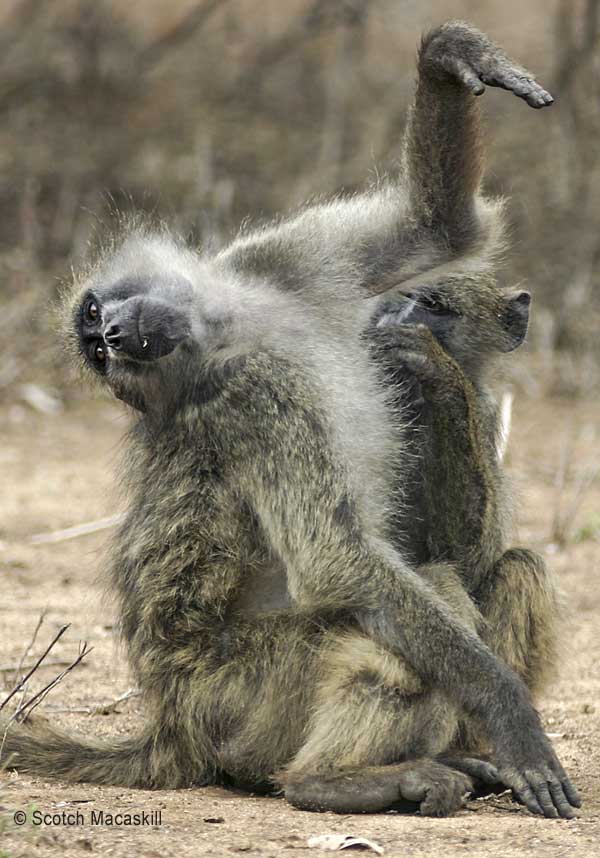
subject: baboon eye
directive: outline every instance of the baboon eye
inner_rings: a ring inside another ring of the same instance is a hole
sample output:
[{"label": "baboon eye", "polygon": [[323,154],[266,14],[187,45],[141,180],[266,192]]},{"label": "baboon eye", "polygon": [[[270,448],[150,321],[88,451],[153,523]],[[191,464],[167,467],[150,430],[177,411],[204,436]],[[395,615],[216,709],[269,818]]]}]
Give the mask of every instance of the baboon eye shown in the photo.
[{"label": "baboon eye", "polygon": [[101,341],[94,341],[90,346],[88,350],[89,358],[95,363],[101,365],[105,364],[107,357],[105,347]]},{"label": "baboon eye", "polygon": [[99,311],[97,303],[91,298],[86,304],[85,309],[85,315],[88,321],[95,323],[99,318]]}]

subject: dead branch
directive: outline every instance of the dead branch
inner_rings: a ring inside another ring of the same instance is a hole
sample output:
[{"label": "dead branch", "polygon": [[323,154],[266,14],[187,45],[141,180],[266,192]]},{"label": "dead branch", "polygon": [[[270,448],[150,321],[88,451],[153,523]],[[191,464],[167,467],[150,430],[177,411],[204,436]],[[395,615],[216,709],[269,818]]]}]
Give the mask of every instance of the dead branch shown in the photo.
[{"label": "dead branch", "polygon": [[[20,660],[15,669],[14,674],[14,683],[18,682],[25,660],[36,642],[37,636],[45,618],[48,609],[44,609],[40,614],[37,624],[29,643],[24,650]],[[0,672],[9,672],[7,671],[2,671],[0,668]],[[29,665],[25,670],[29,669]]]},{"label": "dead branch", "polygon": [[565,93],[572,83],[581,67],[586,64],[595,52],[600,32],[600,0],[586,0],[585,7],[579,33],[576,32],[578,23],[577,16],[573,15],[572,0],[561,0],[556,17],[557,45],[560,51],[560,59],[555,72],[553,90],[560,93]]},{"label": "dead branch", "polygon": [[79,706],[57,706],[51,705],[47,708],[55,713],[85,714],[90,715],[108,715],[115,711],[120,704],[130,699],[141,696],[141,691],[137,689],[129,689],[113,700],[95,705]]},{"label": "dead branch", "polygon": [[87,642],[83,642],[80,646],[80,650],[77,658],[70,663],[64,670],[39,691],[30,698],[20,705],[10,718],[8,724],[15,720],[22,721],[29,717],[35,708],[41,704],[50,691],[58,685],[66,675],[79,665],[82,660],[93,650],[93,647],[88,647]]},{"label": "dead branch", "polygon": [[[28,670],[33,667],[33,663],[22,664],[19,662],[0,665],[0,674],[9,673],[16,673],[15,682],[18,680],[18,676],[22,670]],[[63,667],[70,663],[70,660],[63,658],[56,658],[54,659],[49,659],[38,666],[37,670],[50,667]]]},{"label": "dead branch", "polygon": [[92,708],[90,714],[95,715],[107,715],[115,711],[118,705],[130,699],[141,696],[141,691],[137,689],[131,688],[113,700],[105,704],[101,704]]},{"label": "dead branch", "polygon": [[147,72],[158,63],[174,48],[189,40],[207,21],[218,8],[225,5],[229,0],[209,0],[194,7],[169,31],[144,49],[139,58],[139,67],[142,72]]},{"label": "dead branch", "polygon": [[266,73],[286,56],[301,47],[305,41],[323,34],[341,25],[350,26],[359,26],[363,24],[367,7],[367,0],[345,0],[341,2],[329,0],[314,0],[302,17],[293,17],[290,26],[276,38],[269,41],[260,47],[254,57],[250,68],[244,68],[234,83],[233,92],[243,97],[259,87]]},{"label": "dead branch", "polygon": [[500,428],[497,453],[499,462],[502,463],[506,454],[509,440],[512,419],[513,395],[511,391],[507,391],[502,395],[500,415]]},{"label": "dead branch", "polygon": [[48,654],[70,626],[70,624],[66,624],[60,628],[58,632],[43,653],[28,672],[25,675],[16,685],[8,695],[0,704],[0,711],[2,711],[8,703],[17,693],[20,689],[24,687],[27,681],[33,674]]}]

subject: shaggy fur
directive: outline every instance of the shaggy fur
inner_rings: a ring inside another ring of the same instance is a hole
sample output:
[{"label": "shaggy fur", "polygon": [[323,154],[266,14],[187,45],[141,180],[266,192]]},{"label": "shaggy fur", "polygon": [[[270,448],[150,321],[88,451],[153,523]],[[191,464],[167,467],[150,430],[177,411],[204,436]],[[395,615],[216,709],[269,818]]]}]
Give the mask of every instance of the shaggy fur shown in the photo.
[{"label": "shaggy fur", "polygon": [[[382,307],[370,332],[373,349],[384,370],[385,378],[402,403],[403,418],[412,417],[404,439],[414,452],[414,468],[404,470],[405,496],[397,515],[396,542],[414,564],[453,563],[467,592],[482,613],[477,624],[481,636],[495,653],[522,677],[534,695],[539,693],[553,673],[557,652],[557,629],[560,605],[555,583],[542,558],[525,548],[507,549],[511,505],[504,472],[498,457],[499,414],[492,388],[500,355],[519,346],[526,336],[531,296],[523,291],[507,292],[500,290],[493,276],[458,274],[411,289],[409,295],[397,295]],[[478,748],[473,739],[473,725],[461,725],[462,743],[469,734],[468,750],[472,753]]]},{"label": "shaggy fur", "polygon": [[[402,484],[404,437],[361,335],[373,310],[364,293],[434,269],[458,256],[484,269],[500,235],[497,206],[479,198],[479,161],[462,155],[478,147],[477,117],[466,69],[513,89],[538,107],[550,97],[529,78],[511,80],[515,67],[480,34],[463,24],[449,24],[430,35],[420,51],[418,90],[406,137],[403,179],[360,197],[313,206],[286,222],[240,238],[215,258],[196,253],[167,236],[134,230],[106,252],[73,291],[67,312],[73,345],[85,365],[136,412],[124,468],[129,484],[129,509],[112,546],[110,583],[119,600],[122,636],[147,709],[146,725],[138,736],[106,744],[66,736],[34,723],[9,730],[4,750],[22,771],[138,787],[170,787],[221,782],[260,787],[279,770],[290,802],[313,809],[368,811],[388,808],[402,798],[419,803],[423,813],[445,814],[458,807],[470,782],[465,775],[432,759],[451,744],[458,710],[479,720],[495,751],[500,776],[534,811],[569,816],[578,800],[543,731],[525,685],[474,633],[472,605],[455,573],[417,575],[388,538],[394,485]],[[255,592],[275,589],[262,608]]]}]

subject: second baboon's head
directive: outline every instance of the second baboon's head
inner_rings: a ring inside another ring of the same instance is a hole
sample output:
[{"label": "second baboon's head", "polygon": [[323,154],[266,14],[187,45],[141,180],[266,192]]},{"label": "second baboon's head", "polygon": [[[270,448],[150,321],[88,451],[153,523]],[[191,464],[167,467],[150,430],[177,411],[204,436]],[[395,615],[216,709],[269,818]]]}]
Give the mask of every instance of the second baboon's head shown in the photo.
[{"label": "second baboon's head", "polygon": [[524,290],[502,291],[494,278],[488,275],[461,273],[447,276],[433,282],[423,283],[399,295],[395,294],[393,304],[387,303],[384,308],[384,313],[393,307],[395,314],[395,323],[427,325],[442,347],[458,361],[464,369],[475,374],[482,368],[482,362],[500,353],[512,351],[522,344],[527,333],[531,295]]}]

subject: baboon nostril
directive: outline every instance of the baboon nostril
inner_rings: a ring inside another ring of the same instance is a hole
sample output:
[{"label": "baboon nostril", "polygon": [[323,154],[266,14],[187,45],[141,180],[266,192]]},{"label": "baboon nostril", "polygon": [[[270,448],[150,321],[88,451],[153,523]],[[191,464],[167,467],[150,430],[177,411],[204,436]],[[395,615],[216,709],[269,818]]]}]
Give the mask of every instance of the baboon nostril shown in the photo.
[{"label": "baboon nostril", "polygon": [[110,325],[105,331],[103,336],[105,343],[115,350],[121,349],[120,329],[118,325]]}]

